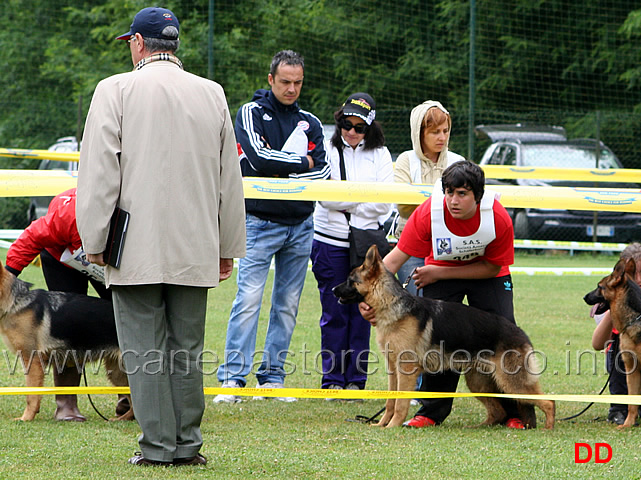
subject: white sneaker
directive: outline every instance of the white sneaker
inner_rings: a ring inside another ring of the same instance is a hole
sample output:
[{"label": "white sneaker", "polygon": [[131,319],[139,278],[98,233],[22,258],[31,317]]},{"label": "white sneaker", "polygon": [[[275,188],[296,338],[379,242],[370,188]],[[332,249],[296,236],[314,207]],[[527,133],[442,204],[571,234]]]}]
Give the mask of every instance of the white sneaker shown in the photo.
[{"label": "white sneaker", "polygon": [[[361,390],[361,388],[357,385],[353,383],[349,383],[345,388],[347,390]],[[356,398],[358,399],[347,399],[348,402],[361,402],[365,401],[361,398]]]},{"label": "white sneaker", "polygon": [[[331,385],[326,388],[329,390],[343,390],[343,387],[338,385]],[[343,400],[335,397],[329,397],[324,399],[327,401],[336,401]]]},{"label": "white sneaker", "polygon": [[[297,398],[291,397],[270,397],[254,396],[253,399],[256,400],[261,400],[272,399],[288,403],[297,401]],[[283,383],[267,382],[263,384],[258,384],[256,388],[284,388]]]},{"label": "white sneaker", "polygon": [[[241,403],[241,397],[236,395],[230,394],[219,394],[213,399],[213,403]],[[223,383],[221,388],[242,388],[242,385],[238,382],[234,380],[230,380]]]}]

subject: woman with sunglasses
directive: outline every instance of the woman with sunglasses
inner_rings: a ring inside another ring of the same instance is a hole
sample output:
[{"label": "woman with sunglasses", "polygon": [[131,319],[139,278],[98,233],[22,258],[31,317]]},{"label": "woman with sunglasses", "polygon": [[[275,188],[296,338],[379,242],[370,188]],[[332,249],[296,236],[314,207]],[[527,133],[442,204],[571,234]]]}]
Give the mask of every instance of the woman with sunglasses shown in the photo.
[{"label": "woman with sunglasses", "polygon": [[[451,129],[451,118],[449,113],[438,101],[426,101],[413,108],[410,117],[410,130],[412,146],[412,150],[406,151],[399,155],[396,162],[394,176],[394,182],[416,184],[432,184],[442,176],[442,172],[452,163],[466,160],[461,156],[448,150],[448,146]],[[406,205],[398,204],[397,208],[399,213],[395,235],[398,239],[409,217],[419,205]],[[400,281],[405,282],[415,268],[424,265],[424,259],[412,257],[401,267],[397,274]],[[407,286],[407,290],[414,294],[418,294],[414,282],[410,280]]]},{"label": "woman with sunglasses", "polygon": [[[322,389],[364,389],[367,378],[370,332],[370,324],[361,317],[357,305],[341,305],[332,292],[332,288],[345,281],[350,271],[349,226],[361,229],[380,229],[379,221],[388,217],[391,210],[391,203],[361,203],[338,201],[319,201],[316,206],[314,214],[314,237],[311,257],[320,295],[322,313],[320,321],[323,375]],[[366,93],[355,93],[349,97],[335,114],[335,131],[327,146],[332,180],[342,180],[368,182],[393,182],[393,167],[390,153],[384,145],[385,139],[381,126],[376,120],[375,101]]]}]

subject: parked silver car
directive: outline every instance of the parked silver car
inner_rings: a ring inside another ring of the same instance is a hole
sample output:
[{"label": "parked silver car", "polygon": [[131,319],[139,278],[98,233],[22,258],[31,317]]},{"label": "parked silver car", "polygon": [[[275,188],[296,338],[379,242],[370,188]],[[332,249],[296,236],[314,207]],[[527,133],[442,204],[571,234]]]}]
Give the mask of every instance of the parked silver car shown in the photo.
[{"label": "parked silver car", "polygon": [[[613,152],[602,142],[591,139],[568,140],[564,128],[556,126],[526,125],[516,124],[512,125],[480,125],[475,128],[477,136],[490,139],[492,143],[481,157],[480,165],[503,165],[523,167],[541,167],[611,169],[624,168]],[[576,210],[556,210],[527,208],[523,209],[508,209],[513,219],[515,238],[558,240],[617,242],[627,242],[641,239],[641,214],[620,212],[596,212]],[[536,179],[505,179],[501,180],[488,180],[488,184],[497,183],[504,185],[594,187],[594,182],[540,180]],[[600,185],[607,188],[640,188],[637,184],[608,183]]]}]

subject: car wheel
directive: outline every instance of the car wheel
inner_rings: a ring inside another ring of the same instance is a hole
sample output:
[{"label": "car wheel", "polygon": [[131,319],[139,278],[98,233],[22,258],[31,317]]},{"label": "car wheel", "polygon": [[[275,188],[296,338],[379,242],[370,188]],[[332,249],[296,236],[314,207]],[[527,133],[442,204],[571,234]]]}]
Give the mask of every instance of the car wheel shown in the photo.
[{"label": "car wheel", "polygon": [[525,211],[521,210],[517,211],[514,217],[514,232],[515,238],[523,239],[527,239],[530,237],[529,224],[529,220]]}]

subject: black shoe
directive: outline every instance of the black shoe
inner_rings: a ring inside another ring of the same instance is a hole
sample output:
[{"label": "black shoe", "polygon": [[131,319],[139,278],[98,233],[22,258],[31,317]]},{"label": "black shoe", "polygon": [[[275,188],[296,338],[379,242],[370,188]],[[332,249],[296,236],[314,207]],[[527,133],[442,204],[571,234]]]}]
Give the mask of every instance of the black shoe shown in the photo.
[{"label": "black shoe", "polygon": [[206,465],[207,461],[206,457],[201,454],[197,454],[196,456],[188,458],[175,458],[173,462],[174,467],[175,466],[199,465]]},{"label": "black shoe", "polygon": [[620,411],[613,411],[608,414],[608,416],[607,421],[614,424],[618,425],[622,425],[624,423],[627,416],[624,412]]},{"label": "black shoe", "polygon": [[129,458],[128,461],[129,464],[143,466],[171,466],[172,464],[171,462],[167,462],[151,460],[147,459],[143,456],[141,452],[136,452],[133,457]]}]

